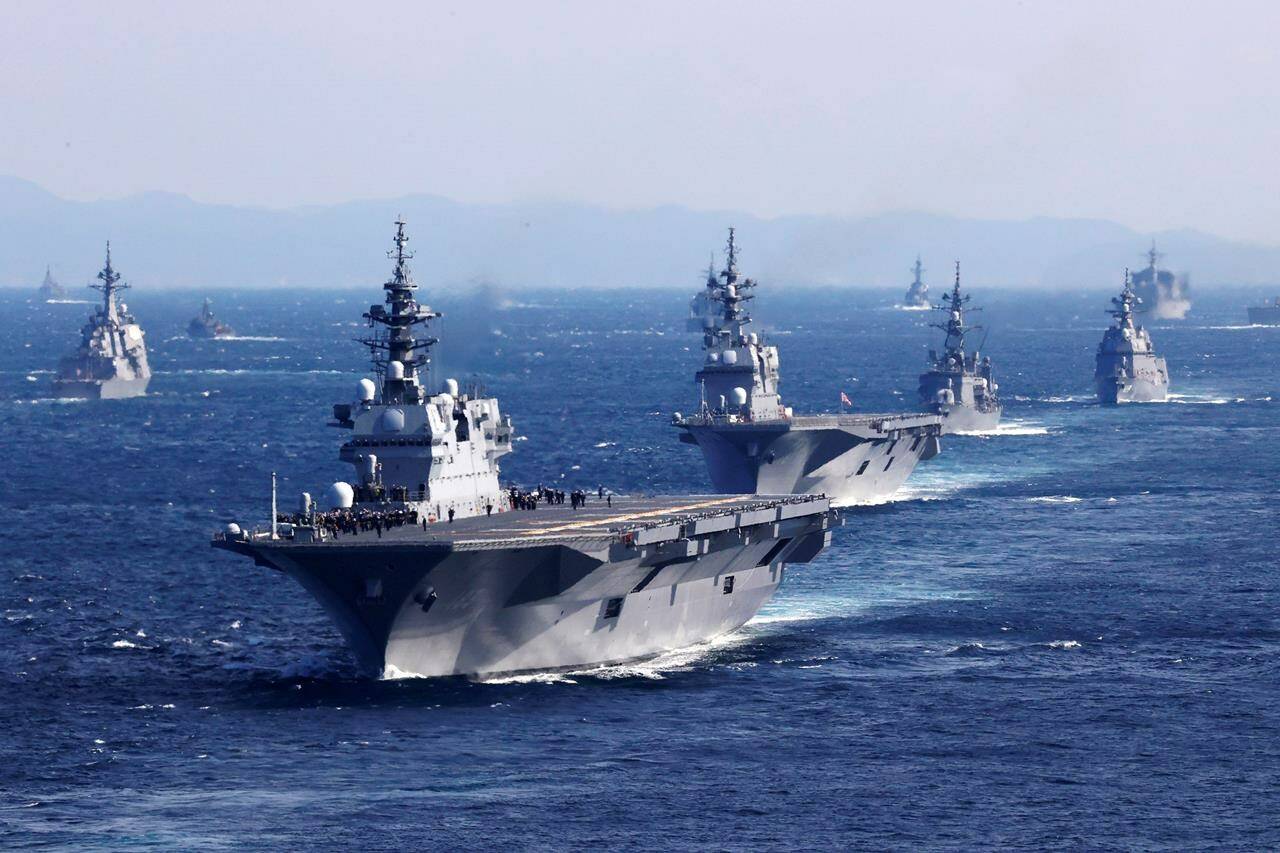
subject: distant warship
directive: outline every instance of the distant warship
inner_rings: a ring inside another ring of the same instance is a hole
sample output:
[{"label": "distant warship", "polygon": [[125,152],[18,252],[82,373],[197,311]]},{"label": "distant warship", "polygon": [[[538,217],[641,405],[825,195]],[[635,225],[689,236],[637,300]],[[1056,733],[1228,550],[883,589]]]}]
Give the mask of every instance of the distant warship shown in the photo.
[{"label": "distant warship", "polygon": [[1132,288],[1129,274],[1126,269],[1124,287],[1119,297],[1112,298],[1113,309],[1108,312],[1115,318],[1115,324],[1107,329],[1097,352],[1095,378],[1099,402],[1110,405],[1128,402],[1161,402],[1166,400],[1169,382],[1166,360],[1155,355],[1149,333],[1142,326],[1135,326],[1133,318],[1135,307],[1140,303]]},{"label": "distant warship", "polygon": [[730,228],[725,268],[714,285],[708,280],[708,298],[716,310],[708,315],[691,317],[703,326],[705,361],[695,378],[702,394],[699,412],[690,416],[674,413],[673,424],[681,430],[680,440],[701,447],[714,488],[722,493],[823,494],[839,504],[871,503],[890,498],[920,461],[938,454],[941,417],[936,414],[831,414],[799,416],[783,405],[779,393],[779,361],[777,347],[765,345],[756,334],[746,332],[751,321],[744,307],[756,282],[739,277],[734,229]]},{"label": "distant warship", "polygon": [[212,311],[210,299],[205,298],[200,314],[193,318],[188,325],[188,334],[194,338],[215,338],[232,337],[235,333],[233,328],[217,320]]},{"label": "distant warship", "polygon": [[1157,262],[1162,256],[1157,250],[1154,240],[1146,255],[1148,262],[1147,267],[1133,274],[1132,279],[1132,287],[1145,313],[1149,312],[1150,316],[1155,319],[1183,319],[1190,308],[1186,281],[1178,278],[1169,270],[1157,268]]},{"label": "distant warship", "polygon": [[110,246],[108,242],[104,269],[96,275],[100,283],[89,285],[103,294],[103,302],[81,330],[82,339],[77,351],[61,360],[54,383],[57,396],[110,399],[134,397],[144,394],[151,378],[143,333],[123,302],[117,299],[119,292],[129,288],[112,267]]},{"label": "distant warship", "polygon": [[919,255],[913,268],[914,280],[905,295],[903,305],[912,308],[930,308],[929,289],[921,277],[924,270]]},{"label": "distant warship", "polygon": [[971,354],[965,352],[965,335],[982,327],[966,326],[964,320],[965,306],[970,297],[961,295],[959,265],[957,261],[955,281],[949,300],[936,308],[947,313],[947,322],[930,325],[946,332],[942,354],[931,350],[929,354],[930,369],[920,376],[919,395],[926,406],[945,417],[943,428],[945,433],[992,430],[998,425],[1002,411],[989,357],[982,357],[976,348]]},{"label": "distant warship", "polygon": [[1264,302],[1262,306],[1252,306],[1247,309],[1250,325],[1280,326],[1280,297],[1276,297],[1269,303]]},{"label": "distant warship", "polygon": [[44,279],[38,290],[38,297],[45,300],[64,299],[66,296],[66,289],[54,279],[51,274],[51,269],[47,267]]},{"label": "distant warship", "polygon": [[701,642],[736,628],[752,617],[782,581],[784,563],[808,562],[830,542],[830,526],[838,521],[823,498],[725,496],[624,498],[537,507],[528,496],[500,486],[498,459],[512,450],[513,427],[493,398],[462,395],[452,379],[435,393],[424,388],[433,337],[415,336],[415,331],[441,315],[416,300],[403,221],[396,221],[393,276],[384,285],[386,305],[372,305],[363,316],[376,331],[362,342],[371,350],[377,381],[361,379],[355,403],[334,405],[335,425],[353,431],[339,457],[355,467],[356,481],[334,483],[321,510],[303,493],[297,514],[277,515],[273,484],[271,528],[249,532],[232,523],[212,543],[291,576],[318,600],[341,631],[364,671],[381,677],[463,675],[483,678],[520,672],[590,667],[642,658]]},{"label": "distant warship", "polygon": [[690,310],[686,326],[688,331],[701,333],[710,325],[714,323],[714,318],[718,315],[720,308],[717,298],[719,291],[719,280],[715,270],[714,253],[706,271],[705,287],[695,295],[690,304]]}]

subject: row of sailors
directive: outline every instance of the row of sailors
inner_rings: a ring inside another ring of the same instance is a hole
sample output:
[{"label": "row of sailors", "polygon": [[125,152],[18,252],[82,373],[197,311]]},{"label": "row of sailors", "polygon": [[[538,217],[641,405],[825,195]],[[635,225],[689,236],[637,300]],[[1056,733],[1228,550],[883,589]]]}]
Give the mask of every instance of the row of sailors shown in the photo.
[{"label": "row of sailors", "polygon": [[[564,491],[549,488],[539,485],[536,489],[527,491],[514,486],[508,488],[508,495],[511,507],[518,510],[536,510],[540,502],[550,505],[564,505],[567,496],[573,509],[585,506],[587,499],[587,491],[576,489],[566,494]],[[598,490],[598,496],[607,502],[608,506],[612,506],[612,495],[606,493],[602,485]]]}]

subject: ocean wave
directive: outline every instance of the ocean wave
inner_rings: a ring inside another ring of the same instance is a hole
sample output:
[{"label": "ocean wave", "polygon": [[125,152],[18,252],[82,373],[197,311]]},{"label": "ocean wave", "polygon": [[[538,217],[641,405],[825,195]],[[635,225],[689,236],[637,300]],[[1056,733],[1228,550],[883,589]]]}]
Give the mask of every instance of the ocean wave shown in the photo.
[{"label": "ocean wave", "polygon": [[1050,434],[1050,430],[1034,421],[1014,421],[999,423],[994,429],[982,430],[971,430],[957,431],[953,434],[964,436],[982,437],[1046,435]]},{"label": "ocean wave", "polygon": [[1074,640],[1053,640],[1046,645],[1051,648],[1065,650],[1080,648],[1082,643]]},{"label": "ocean wave", "polygon": [[1248,401],[1243,397],[1236,397],[1232,398],[1200,395],[1168,393],[1167,398],[1168,403],[1194,405],[1222,405],[1232,403],[1242,403]]},{"label": "ocean wave", "polygon": [[1051,495],[1047,496],[1038,496],[1025,499],[1030,502],[1053,504],[1070,504],[1082,502],[1084,498],[1068,495]]}]

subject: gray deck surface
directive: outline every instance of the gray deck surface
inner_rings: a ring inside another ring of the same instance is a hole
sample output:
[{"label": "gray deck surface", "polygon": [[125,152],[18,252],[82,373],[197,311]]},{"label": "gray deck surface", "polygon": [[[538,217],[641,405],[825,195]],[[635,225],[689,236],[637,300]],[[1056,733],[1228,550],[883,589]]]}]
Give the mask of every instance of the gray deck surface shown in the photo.
[{"label": "gray deck surface", "polygon": [[[568,503],[553,506],[541,505],[535,510],[517,510],[427,524],[425,532],[420,522],[417,526],[406,525],[382,531],[381,537],[373,530],[342,534],[323,543],[290,542],[286,539],[270,543],[269,547],[314,547],[391,544],[432,543],[478,547],[516,540],[528,544],[550,544],[558,541],[611,539],[616,531],[633,531],[656,525],[671,524],[705,514],[716,515],[797,501],[795,496],[726,495],[664,496],[636,498],[614,497],[612,508],[592,494],[584,507],[575,510]],[[826,501],[812,501],[814,513],[826,510]],[[255,545],[268,544],[258,540]]]}]

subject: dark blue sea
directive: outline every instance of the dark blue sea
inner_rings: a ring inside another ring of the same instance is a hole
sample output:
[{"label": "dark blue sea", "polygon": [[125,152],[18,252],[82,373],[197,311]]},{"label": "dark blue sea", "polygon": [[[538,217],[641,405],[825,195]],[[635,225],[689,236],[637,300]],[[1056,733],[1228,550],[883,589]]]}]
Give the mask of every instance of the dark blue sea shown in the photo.
[{"label": "dark blue sea", "polygon": [[[73,347],[89,305],[37,303],[14,291],[0,296],[0,519],[0,846],[130,849],[1276,849],[1280,844],[1280,585],[1276,562],[1280,514],[1280,330],[1244,327],[1244,306],[1262,294],[1202,289],[1187,321],[1154,324],[1153,335],[1174,376],[1171,402],[1106,410],[1091,403],[1092,362],[1109,293],[1054,295],[976,290],[1007,410],[999,435],[946,438],[942,455],[920,467],[895,503],[849,512],[829,551],[797,568],[760,617],[728,638],[637,666],[492,683],[362,680],[318,606],[288,579],[208,546],[210,534],[230,519],[265,521],[273,469],[288,500],[347,475],[336,454],[343,435],[325,427],[332,403],[349,400],[366,364],[358,316],[381,291],[214,292],[214,308],[242,338],[200,343],[183,335],[204,294],[134,292],[130,301],[147,334],[155,375],[147,398],[111,402],[46,401],[58,355]],[[671,412],[693,407],[699,339],[682,331],[689,294],[676,291],[536,292],[439,297],[437,379],[479,380],[498,397],[523,438],[503,464],[508,480],[651,494],[708,490],[702,459],[668,427]],[[835,409],[842,389],[865,411],[910,409],[927,347],[939,342],[925,315],[892,309],[897,292],[816,292],[762,287],[754,312],[781,351],[785,399],[799,411]]]}]

